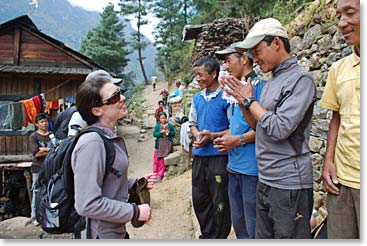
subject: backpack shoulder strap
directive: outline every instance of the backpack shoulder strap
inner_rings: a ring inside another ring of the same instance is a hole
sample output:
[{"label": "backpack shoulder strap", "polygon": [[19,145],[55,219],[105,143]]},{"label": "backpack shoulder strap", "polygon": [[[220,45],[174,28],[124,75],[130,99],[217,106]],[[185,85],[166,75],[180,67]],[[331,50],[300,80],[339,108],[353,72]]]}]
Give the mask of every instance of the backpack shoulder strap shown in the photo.
[{"label": "backpack shoulder strap", "polygon": [[113,163],[115,159],[115,147],[110,137],[105,134],[102,130],[96,127],[92,126],[91,126],[84,129],[78,134],[78,138],[83,134],[90,132],[96,132],[102,139],[103,140],[106,151],[106,167],[104,177],[104,180],[110,171],[111,172],[115,173],[113,168],[112,167]]}]

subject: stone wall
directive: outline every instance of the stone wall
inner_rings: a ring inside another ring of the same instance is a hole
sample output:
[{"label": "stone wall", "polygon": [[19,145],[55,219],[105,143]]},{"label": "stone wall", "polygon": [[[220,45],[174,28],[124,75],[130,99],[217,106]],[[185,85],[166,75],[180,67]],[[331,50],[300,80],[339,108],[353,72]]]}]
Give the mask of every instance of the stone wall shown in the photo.
[{"label": "stone wall", "polygon": [[225,19],[218,19],[213,22],[206,25],[203,30],[198,36],[195,42],[195,46],[192,55],[192,63],[193,63],[202,57],[206,55],[214,55],[215,51],[221,50],[228,46],[234,42],[240,41],[244,39],[248,32],[250,26],[255,23],[258,18],[250,20],[245,18],[241,19],[227,18]]},{"label": "stone wall", "polygon": [[[331,116],[331,112],[320,107],[320,100],[322,96],[326,82],[329,69],[334,62],[350,54],[352,51],[351,47],[346,45],[334,19],[336,14],[335,9],[336,0],[330,0],[328,1],[316,1],[308,8],[319,8],[320,10],[313,15],[306,29],[303,22],[296,19],[288,26],[289,32],[294,34],[290,39],[292,54],[297,56],[300,64],[313,74],[315,83],[317,87],[317,100],[315,104],[312,125],[311,134],[309,146],[312,153],[312,159],[314,170],[314,200],[315,207],[319,209],[319,217],[326,217],[326,207],[325,192],[323,191],[321,174],[322,170],[322,165],[326,150],[326,144],[329,120]],[[304,15],[299,17],[301,20]]]}]

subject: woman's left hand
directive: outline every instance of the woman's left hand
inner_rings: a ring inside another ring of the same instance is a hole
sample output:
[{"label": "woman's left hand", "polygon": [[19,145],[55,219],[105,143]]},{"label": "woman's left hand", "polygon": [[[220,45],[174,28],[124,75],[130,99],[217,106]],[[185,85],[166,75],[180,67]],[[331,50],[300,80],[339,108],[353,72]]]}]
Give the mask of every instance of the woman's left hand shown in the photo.
[{"label": "woman's left hand", "polygon": [[144,178],[148,181],[147,186],[147,187],[149,190],[152,189],[154,184],[157,180],[157,176],[156,175],[158,174],[154,173],[151,173],[144,175]]}]

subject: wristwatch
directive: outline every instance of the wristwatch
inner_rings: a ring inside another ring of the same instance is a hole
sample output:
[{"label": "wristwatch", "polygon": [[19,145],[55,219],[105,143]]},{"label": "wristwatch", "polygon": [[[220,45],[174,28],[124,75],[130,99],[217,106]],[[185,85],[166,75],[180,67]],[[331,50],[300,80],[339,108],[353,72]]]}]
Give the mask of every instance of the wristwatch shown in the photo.
[{"label": "wristwatch", "polygon": [[242,135],[241,133],[240,138],[240,143],[241,145],[245,145],[246,143],[243,133]]},{"label": "wristwatch", "polygon": [[243,106],[247,109],[249,109],[249,105],[250,106],[252,102],[256,101],[255,97],[246,97],[243,101]]}]

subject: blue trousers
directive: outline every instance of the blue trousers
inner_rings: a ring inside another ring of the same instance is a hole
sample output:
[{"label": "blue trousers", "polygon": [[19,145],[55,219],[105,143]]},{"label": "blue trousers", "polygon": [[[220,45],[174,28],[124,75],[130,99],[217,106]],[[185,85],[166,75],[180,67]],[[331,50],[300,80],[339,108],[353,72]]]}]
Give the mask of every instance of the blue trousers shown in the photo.
[{"label": "blue trousers", "polygon": [[232,223],[237,239],[255,239],[256,219],[256,189],[258,178],[257,176],[253,176],[242,174],[237,174],[229,173],[228,176],[229,177],[228,192],[230,204],[231,216]]}]

